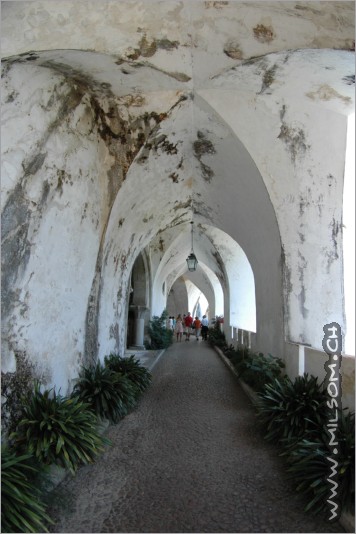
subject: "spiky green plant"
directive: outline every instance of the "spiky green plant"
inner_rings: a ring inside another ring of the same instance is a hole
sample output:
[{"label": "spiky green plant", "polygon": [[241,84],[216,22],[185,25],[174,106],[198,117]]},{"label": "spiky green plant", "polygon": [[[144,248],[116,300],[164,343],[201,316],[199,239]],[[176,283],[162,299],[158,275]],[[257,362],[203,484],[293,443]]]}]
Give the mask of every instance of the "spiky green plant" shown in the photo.
[{"label": "spiky green plant", "polygon": [[88,403],[97,416],[115,423],[125,416],[130,408],[134,407],[136,400],[135,388],[132,383],[128,378],[121,374],[113,371],[108,367],[103,366],[100,361],[94,365],[84,366],[82,369],[73,390],[73,395],[78,395],[78,397]]},{"label": "spiky green plant", "polygon": [[305,432],[315,424],[322,425],[325,417],[327,395],[322,386],[318,382],[317,377],[310,376],[307,374],[295,378],[293,382],[286,376],[282,379],[275,378],[270,384],[267,384],[262,392],[258,393],[258,419],[266,429],[265,439],[269,441],[279,441],[284,440],[284,444],[289,440],[294,440],[305,435]]},{"label": "spiky green plant", "polygon": [[115,354],[111,354],[104,358],[105,365],[113,371],[121,374],[128,378],[133,384],[137,392],[137,396],[149,387],[152,377],[151,373],[132,355],[129,357],[121,357]]},{"label": "spiky green plant", "polygon": [[33,478],[39,474],[39,468],[33,463],[31,454],[18,455],[7,446],[3,446],[1,453],[1,532],[13,533],[16,532],[48,532],[47,525],[52,522],[50,518],[46,513],[46,507],[42,501],[40,492]]},{"label": "spiky green plant", "polygon": [[76,397],[62,397],[56,393],[54,389],[41,392],[39,383],[36,383],[34,391],[27,404],[23,405],[23,416],[15,432],[10,437],[17,449],[30,453],[42,463],[46,465],[54,464],[69,469],[73,474],[81,463],[87,464],[93,462],[97,454],[103,450],[103,445],[108,442],[96,432],[97,420],[94,413],[89,409],[89,405]]},{"label": "spiky green plant", "polygon": [[[288,472],[296,485],[296,489],[307,497],[308,501],[305,510],[310,510],[316,512],[327,511],[327,501],[330,496],[330,485],[327,480],[330,476],[332,463],[327,459],[331,456],[329,443],[330,436],[325,427],[316,429],[310,429],[306,434],[289,452],[286,460],[290,465]],[[337,454],[335,460],[336,475],[332,477],[337,483],[337,497],[342,509],[353,512],[355,500],[355,416],[354,412],[339,412],[337,439]]]}]

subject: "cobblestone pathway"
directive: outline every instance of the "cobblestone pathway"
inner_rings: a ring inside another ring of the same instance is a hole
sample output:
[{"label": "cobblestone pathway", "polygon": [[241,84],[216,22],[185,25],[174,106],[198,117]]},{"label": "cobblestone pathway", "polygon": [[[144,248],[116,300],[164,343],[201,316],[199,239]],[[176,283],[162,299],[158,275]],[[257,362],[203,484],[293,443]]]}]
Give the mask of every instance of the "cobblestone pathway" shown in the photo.
[{"label": "cobblestone pathway", "polygon": [[55,491],[52,515],[57,521],[52,532],[118,533],[125,532],[187,533],[220,532],[230,533],[249,532],[293,533],[344,532],[339,524],[331,524],[302,512],[306,502],[295,493],[286,479],[283,463],[273,448],[264,442],[257,428],[253,408],[233,376],[215,352],[203,342],[192,339],[188,342],[175,343],[160,358],[153,370],[153,383],[142,399],[137,409],[116,425],[109,427],[106,434],[114,443],[98,459],[94,465],[82,467],[74,478],[67,478]]}]

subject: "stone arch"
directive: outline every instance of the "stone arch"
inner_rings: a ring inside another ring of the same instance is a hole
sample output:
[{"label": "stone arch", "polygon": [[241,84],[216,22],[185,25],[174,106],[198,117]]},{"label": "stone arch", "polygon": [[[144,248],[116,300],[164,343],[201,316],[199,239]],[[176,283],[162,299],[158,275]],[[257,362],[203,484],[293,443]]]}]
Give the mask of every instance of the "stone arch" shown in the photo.
[{"label": "stone arch", "polygon": [[[346,50],[321,50],[299,49],[273,53],[242,64],[218,77],[213,87],[200,90],[199,95],[229,126],[250,154],[260,173],[275,212],[280,233],[281,250],[280,261],[283,277],[283,307],[284,337],[287,342],[307,344],[322,351],[323,325],[335,321],[344,326],[344,308],[341,222],[342,218],[342,192],[348,116],[354,111],[354,73],[354,61],[353,53]],[[271,75],[267,84],[258,75],[261,70]],[[224,99],[219,90],[224,86]],[[259,282],[256,278],[257,295]]]},{"label": "stone arch", "polygon": [[[229,305],[229,281],[223,264],[218,258],[206,230],[209,226],[218,228],[241,246],[247,256],[255,278],[257,325],[256,344],[276,354],[281,354],[283,343],[283,313],[281,247],[279,231],[275,213],[260,173],[244,146],[220,118],[199,98],[188,98],[179,102],[160,125],[159,130],[152,130],[146,144],[137,155],[116,198],[109,223],[105,247],[102,304],[112,310],[109,297],[118,290],[109,287],[115,282],[126,285],[118,291],[126,291],[128,280],[127,273],[137,252],[149,246],[153,274],[152,291],[152,315],[159,315],[165,307],[167,296],[161,292],[162,285],[171,269],[175,272],[174,277],[182,275],[186,269],[184,261],[190,250],[189,222],[193,216],[198,233],[195,246],[205,258],[204,262],[216,272],[223,288],[225,306]],[[120,280],[114,277],[113,257],[121,265]],[[179,250],[173,250],[172,245],[175,241],[180,244]],[[109,328],[102,323],[102,335]],[[169,258],[171,254],[177,257],[172,264]],[[116,320],[122,321],[120,308]],[[186,125],[190,124],[190,132],[187,136]],[[225,309],[225,315],[230,316],[230,311]],[[196,122],[190,122],[193,115]],[[106,321],[104,312],[101,319]]]},{"label": "stone arch", "polygon": [[[225,75],[216,76],[214,89],[187,91],[182,82],[172,87],[172,78],[145,65],[144,70],[151,82],[157,75],[165,90],[163,99],[151,95],[155,111],[151,115],[143,105],[139,130],[128,129],[127,103],[96,80],[81,76],[77,62],[85,56],[92,67],[100,57],[114,68],[115,60],[95,53],[52,51],[11,59],[6,68],[6,125],[9,133],[4,164],[8,174],[5,185],[3,220],[5,258],[13,260],[13,235],[20,240],[19,253],[5,274],[5,311],[13,310],[4,339],[6,355],[25,346],[49,379],[67,389],[69,377],[75,375],[87,342],[92,354],[114,348],[121,351],[125,349],[125,311],[130,272],[137,254],[145,249],[160,232],[188,223],[193,213],[197,225],[212,225],[232,237],[245,251],[255,275],[258,331],[257,348],[277,354],[283,354],[284,321],[293,327],[288,333],[290,341],[294,332],[299,342],[318,339],[316,326],[333,312],[343,324],[341,241],[342,152],[347,112],[353,107],[353,99],[345,88],[351,53],[337,51],[285,52],[242,64]],[[305,65],[311,70],[320,61],[320,70],[329,84],[331,75],[338,79],[327,94],[305,87],[305,112],[312,149],[297,134],[295,110],[279,103],[288,97],[288,81],[294,65]],[[318,279],[321,301],[308,317],[307,299],[311,300],[315,269],[324,272]],[[22,131],[17,128],[17,108],[10,105],[15,96],[31,118]],[[317,137],[323,124],[324,144],[331,140],[336,148],[334,156],[324,152]],[[277,85],[266,76],[275,64],[284,69]],[[314,154],[308,160],[300,159],[300,176],[295,165],[297,140],[302,153]],[[322,238],[318,244],[313,221],[323,211]],[[333,300],[327,291],[328,274],[336,281]],[[61,67],[62,56],[77,58],[74,66]],[[64,362],[49,361],[51,352],[66,354]],[[128,143],[121,145],[118,140],[121,126],[127,134]],[[317,185],[308,198],[309,177],[317,180]],[[31,79],[38,85],[28,84],[28,100],[22,101],[24,87]],[[124,115],[113,114],[110,105],[113,101]],[[295,218],[303,232],[291,230]],[[43,279],[51,288],[49,295],[43,292]],[[48,318],[52,319],[52,330],[43,328]],[[318,198],[321,189],[324,195],[324,205]],[[334,129],[326,137],[331,119]],[[81,167],[73,180],[72,169]],[[63,286],[67,294],[63,310]],[[58,153],[58,140],[65,151]],[[156,271],[158,263],[152,262],[152,272]],[[273,149],[274,158],[269,157],[268,149]],[[333,310],[325,305],[335,301]],[[42,309],[48,310],[44,321]]]},{"label": "stone arch", "polygon": [[127,332],[127,337],[126,346],[129,348],[144,348],[144,340],[145,328],[149,319],[150,299],[150,291],[149,268],[145,251],[137,256],[132,268],[129,286],[128,309]]}]

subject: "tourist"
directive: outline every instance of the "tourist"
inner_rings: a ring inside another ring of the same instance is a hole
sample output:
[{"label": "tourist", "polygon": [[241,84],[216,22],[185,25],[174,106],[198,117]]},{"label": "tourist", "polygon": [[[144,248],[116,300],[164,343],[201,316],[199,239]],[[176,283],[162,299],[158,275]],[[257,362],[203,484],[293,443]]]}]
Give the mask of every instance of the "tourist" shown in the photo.
[{"label": "tourist", "polygon": [[185,317],[184,321],[185,327],[186,337],[186,341],[189,341],[190,339],[191,330],[192,328],[193,318],[191,315],[189,311],[188,313]]},{"label": "tourist", "polygon": [[203,315],[201,323],[201,332],[202,338],[203,340],[207,340],[209,327],[209,323],[208,319],[206,315]]},{"label": "tourist", "polygon": [[177,341],[182,341],[183,327],[183,320],[180,314],[179,314],[176,319],[175,324],[175,330],[177,338]]},{"label": "tourist", "polygon": [[197,315],[193,324],[193,328],[195,329],[196,340],[198,340],[200,335],[201,329],[201,322]]}]

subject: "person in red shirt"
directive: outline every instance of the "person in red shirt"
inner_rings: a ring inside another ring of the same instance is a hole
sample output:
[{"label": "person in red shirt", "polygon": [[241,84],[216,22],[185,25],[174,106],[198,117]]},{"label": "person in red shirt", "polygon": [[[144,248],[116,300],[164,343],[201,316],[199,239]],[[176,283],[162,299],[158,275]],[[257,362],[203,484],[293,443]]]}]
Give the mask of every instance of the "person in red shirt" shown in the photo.
[{"label": "person in red shirt", "polygon": [[193,317],[191,315],[189,311],[188,314],[185,316],[184,321],[186,332],[186,341],[189,341],[190,339],[191,329],[193,321]]}]

